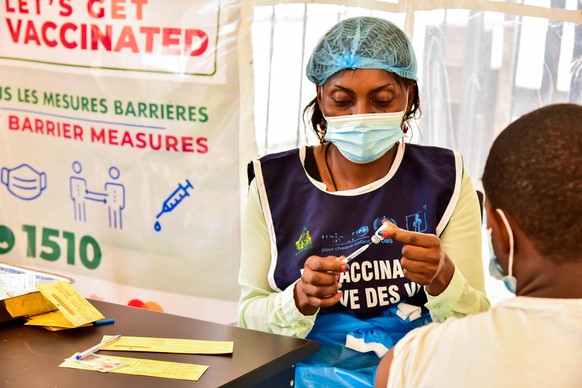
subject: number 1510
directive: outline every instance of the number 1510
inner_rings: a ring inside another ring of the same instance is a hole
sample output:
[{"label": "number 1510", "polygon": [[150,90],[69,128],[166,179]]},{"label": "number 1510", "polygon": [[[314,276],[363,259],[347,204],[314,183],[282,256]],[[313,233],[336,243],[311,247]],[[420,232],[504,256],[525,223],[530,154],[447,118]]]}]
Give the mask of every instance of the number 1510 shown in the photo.
[{"label": "number 1510", "polygon": [[[62,235],[59,230],[48,228],[42,228],[42,232],[40,238],[40,249],[39,257],[48,261],[58,261],[61,257],[62,249],[61,245],[64,241],[64,249],[66,256],[67,264],[75,265],[75,261],[76,241],[74,233],[70,232],[62,231]],[[94,269],[98,267],[100,263],[102,255],[99,245],[93,237],[86,235],[80,238],[78,246],[78,252],[81,263],[88,269]],[[27,257],[37,257],[37,230],[36,226],[28,225],[23,225],[23,230],[27,235]]]}]

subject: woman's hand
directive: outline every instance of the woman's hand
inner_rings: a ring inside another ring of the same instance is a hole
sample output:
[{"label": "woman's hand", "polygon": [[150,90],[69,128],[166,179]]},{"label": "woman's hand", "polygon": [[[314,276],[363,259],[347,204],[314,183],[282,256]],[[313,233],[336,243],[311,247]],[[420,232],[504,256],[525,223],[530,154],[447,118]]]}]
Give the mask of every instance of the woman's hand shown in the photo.
[{"label": "woman's hand", "polygon": [[319,308],[332,306],[338,302],[342,295],[340,291],[341,285],[338,281],[339,277],[339,273],[346,271],[348,265],[341,260],[345,257],[330,256],[326,257],[310,256],[305,263],[301,278],[296,284],[294,291],[294,296],[296,305],[300,312],[305,315],[312,315],[316,313]]},{"label": "woman's hand", "polygon": [[443,292],[447,287],[451,280],[455,269],[454,264],[445,252],[440,240],[436,235],[413,232],[401,229],[390,223],[390,227],[383,230],[382,238],[389,238],[403,243],[401,265],[404,271],[404,275],[410,280],[424,286],[427,292],[431,295],[436,296]]}]

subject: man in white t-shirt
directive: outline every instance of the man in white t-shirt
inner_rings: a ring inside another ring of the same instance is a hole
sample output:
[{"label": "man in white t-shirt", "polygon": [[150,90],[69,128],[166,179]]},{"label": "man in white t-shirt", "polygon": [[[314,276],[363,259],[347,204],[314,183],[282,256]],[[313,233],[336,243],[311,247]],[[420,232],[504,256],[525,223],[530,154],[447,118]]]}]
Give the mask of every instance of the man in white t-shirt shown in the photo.
[{"label": "man in white t-shirt", "polygon": [[542,108],[525,115],[508,126],[494,141],[487,160],[482,181],[486,195],[485,205],[487,225],[491,232],[492,248],[491,273],[501,278],[509,290],[516,293],[516,298],[500,303],[486,312],[461,318],[451,318],[443,323],[435,323],[412,331],[400,341],[381,360],[376,377],[376,387],[582,387],[582,105],[558,104]]}]

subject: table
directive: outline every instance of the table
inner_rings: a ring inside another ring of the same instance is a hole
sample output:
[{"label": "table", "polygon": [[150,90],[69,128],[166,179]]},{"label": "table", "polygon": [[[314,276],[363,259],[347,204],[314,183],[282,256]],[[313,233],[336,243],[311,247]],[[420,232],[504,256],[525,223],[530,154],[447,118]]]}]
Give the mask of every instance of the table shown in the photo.
[{"label": "table", "polygon": [[[107,318],[115,318],[115,324],[86,327],[53,332],[41,327],[24,326],[22,320],[0,323],[0,387],[32,387],[36,388],[51,387],[65,388],[96,387],[140,387],[246,387],[289,386],[294,364],[306,358],[319,350],[319,342],[283,336],[251,330],[100,301],[89,300]],[[103,335],[117,335],[225,341],[234,341],[234,353],[229,355],[200,355],[107,351],[101,350],[98,354],[199,364],[210,366],[197,382],[71,369],[58,367],[63,360],[100,342]],[[274,383],[278,379],[287,379],[285,383]]]}]

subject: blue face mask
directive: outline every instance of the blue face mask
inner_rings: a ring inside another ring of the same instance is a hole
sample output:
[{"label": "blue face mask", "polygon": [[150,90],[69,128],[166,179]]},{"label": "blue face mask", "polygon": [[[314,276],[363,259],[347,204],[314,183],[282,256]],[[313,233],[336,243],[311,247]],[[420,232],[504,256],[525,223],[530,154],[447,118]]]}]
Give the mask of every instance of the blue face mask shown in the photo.
[{"label": "blue face mask", "polygon": [[11,194],[23,200],[33,200],[41,195],[47,186],[47,178],[44,172],[40,173],[26,163],[10,169],[5,167],[0,170],[0,182],[5,185]]},{"label": "blue face mask", "polygon": [[502,280],[506,288],[511,292],[515,294],[516,292],[516,287],[517,279],[512,274],[514,246],[513,234],[508,222],[502,210],[496,209],[498,213],[499,213],[508,232],[509,238],[510,248],[508,264],[508,274],[505,273],[498,260],[494,251],[491,235],[491,229],[488,229],[489,235],[489,247],[490,253],[489,272],[491,276],[498,280]]},{"label": "blue face mask", "polygon": [[399,112],[364,114],[325,117],[327,125],[325,140],[334,144],[347,159],[355,163],[368,163],[376,160],[382,156],[400,140],[404,135],[401,126],[405,111]]}]

